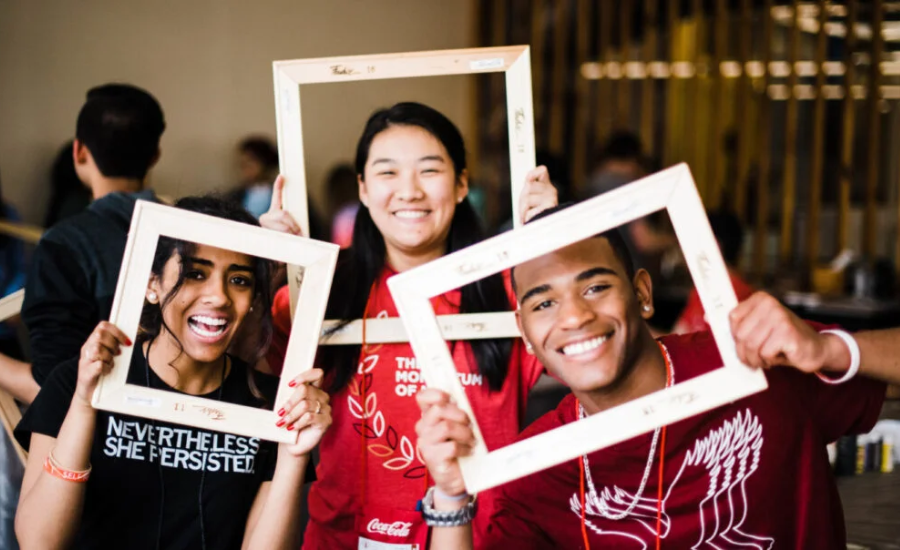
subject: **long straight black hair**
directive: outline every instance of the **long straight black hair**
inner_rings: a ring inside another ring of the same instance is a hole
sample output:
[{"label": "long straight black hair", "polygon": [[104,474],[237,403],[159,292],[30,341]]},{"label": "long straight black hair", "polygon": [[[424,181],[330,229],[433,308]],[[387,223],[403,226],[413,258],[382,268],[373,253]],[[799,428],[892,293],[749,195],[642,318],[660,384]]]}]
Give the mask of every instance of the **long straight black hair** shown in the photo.
[{"label": "long straight black hair", "polygon": [[[344,324],[363,316],[373,284],[379,277],[386,264],[386,251],[384,238],[373,221],[367,207],[360,205],[355,221],[352,246],[339,257],[327,311],[327,318],[341,319]],[[442,143],[452,162],[457,180],[466,168],[466,154],[462,136],[454,124],[440,112],[423,104],[407,102],[377,111],[370,117],[358,142],[354,170],[363,179],[371,143],[378,134],[393,126],[415,126],[426,130]],[[496,274],[461,288],[460,313],[507,311],[511,308],[502,275]],[[486,339],[470,341],[479,371],[487,381],[490,389],[500,390],[507,374],[511,343],[509,339]],[[324,346],[319,348],[321,364],[326,371],[329,389],[334,393],[348,384],[357,368],[362,346]],[[446,245],[446,253],[452,253],[482,240],[484,236],[480,221],[468,199],[464,199],[455,208]]]}]

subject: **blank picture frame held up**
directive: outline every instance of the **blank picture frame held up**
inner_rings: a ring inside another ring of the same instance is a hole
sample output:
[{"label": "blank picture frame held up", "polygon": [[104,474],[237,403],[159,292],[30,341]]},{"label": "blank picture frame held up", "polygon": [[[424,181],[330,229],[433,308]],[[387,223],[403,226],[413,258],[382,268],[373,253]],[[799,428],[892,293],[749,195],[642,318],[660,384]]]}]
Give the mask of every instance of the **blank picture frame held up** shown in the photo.
[{"label": "blank picture frame held up", "polygon": [[200,428],[287,443],[295,443],[298,433],[276,428],[276,412],[293,392],[288,383],[300,373],[312,368],[338,253],[336,245],[273,231],[250,225],[149,202],[139,200],[135,206],[109,322],[119,327],[133,342],[137,340],[140,319],[155,252],[160,237],[167,237],[303,267],[305,274],[297,306],[303,314],[295,315],[273,410],[263,410],[174,392],[127,384],[127,378],[133,352],[141,353],[133,347],[124,347],[109,374],[101,378],[92,398],[94,408]]},{"label": "blank picture frame held up", "polygon": [[[530,224],[390,278],[388,284],[427,385],[447,392],[455,403],[470,416],[477,443],[469,457],[459,460],[468,492],[477,493],[629,439],[766,389],[767,383],[763,372],[743,365],[737,357],[727,315],[738,303],[724,262],[706,216],[705,210],[687,165],[681,164],[571,207]],[[722,368],[526,440],[489,452],[485,445],[472,410],[428,299],[549,253],[662,209],[668,212],[724,363]]]},{"label": "blank picture frame held up", "polygon": [[[500,72],[505,72],[513,217],[516,226],[520,219],[518,201],[526,173],[535,167],[535,154],[530,46],[495,47],[274,61],[273,67],[280,168],[286,179],[283,204],[298,222],[305,234],[309,234],[307,191],[301,111],[300,86],[309,84]],[[518,333],[512,312],[448,316],[440,321],[448,338],[459,340],[482,338],[518,337]],[[374,319],[366,321],[367,343],[384,343],[407,342],[408,337],[397,319]],[[320,340],[321,345],[361,344],[362,320],[355,320],[340,331]],[[302,275],[295,269],[288,270],[292,309]],[[335,321],[326,321],[326,326],[334,326]]]}]

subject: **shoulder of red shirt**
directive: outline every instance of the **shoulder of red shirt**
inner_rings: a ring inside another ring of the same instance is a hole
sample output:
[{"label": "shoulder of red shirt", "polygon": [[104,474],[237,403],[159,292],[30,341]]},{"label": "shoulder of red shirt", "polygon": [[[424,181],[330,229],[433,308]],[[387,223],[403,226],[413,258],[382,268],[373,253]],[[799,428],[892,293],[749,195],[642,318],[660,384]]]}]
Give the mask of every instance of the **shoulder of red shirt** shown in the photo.
[{"label": "shoulder of red shirt", "polygon": [[[681,383],[719,368],[724,365],[714,338],[709,330],[686,334],[665,336],[659,339],[668,353],[675,371],[676,383]],[[575,396],[569,393],[556,408],[537,419],[520,434],[519,440],[523,440],[576,420],[575,405]],[[818,332],[836,326],[807,321]]]}]

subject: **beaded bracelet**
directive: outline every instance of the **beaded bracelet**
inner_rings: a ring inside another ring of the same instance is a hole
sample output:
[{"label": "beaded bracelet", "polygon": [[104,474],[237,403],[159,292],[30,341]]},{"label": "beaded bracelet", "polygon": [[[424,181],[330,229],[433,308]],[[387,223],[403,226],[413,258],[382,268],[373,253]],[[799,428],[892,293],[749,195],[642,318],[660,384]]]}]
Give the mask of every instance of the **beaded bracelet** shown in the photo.
[{"label": "beaded bracelet", "polygon": [[87,470],[79,471],[67,470],[59,465],[51,450],[44,462],[44,470],[51,475],[63,480],[78,483],[83,483],[87,481],[90,475],[92,469],[90,466]]}]

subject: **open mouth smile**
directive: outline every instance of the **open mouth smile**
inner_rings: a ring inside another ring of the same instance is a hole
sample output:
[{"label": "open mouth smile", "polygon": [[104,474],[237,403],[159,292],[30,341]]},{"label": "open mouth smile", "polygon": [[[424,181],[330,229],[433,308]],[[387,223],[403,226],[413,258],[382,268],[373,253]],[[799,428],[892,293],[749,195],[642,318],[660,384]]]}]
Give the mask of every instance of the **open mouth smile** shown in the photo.
[{"label": "open mouth smile", "polygon": [[188,318],[188,325],[191,331],[203,339],[213,339],[221,337],[226,331],[231,324],[225,317],[214,317],[203,315],[194,315]]},{"label": "open mouth smile", "polygon": [[400,210],[393,213],[394,216],[403,220],[418,220],[424,218],[431,212],[427,210]]},{"label": "open mouth smile", "polygon": [[609,334],[585,339],[565,345],[557,350],[560,353],[565,356],[575,358],[573,357],[583,356],[601,347],[609,338],[612,334]]}]

